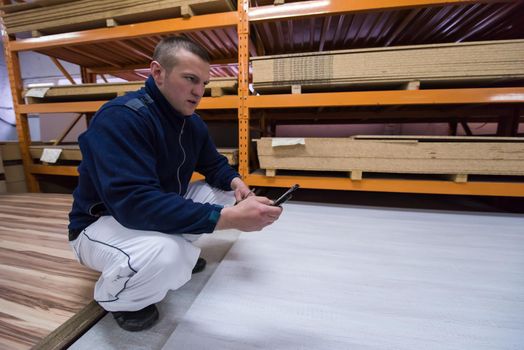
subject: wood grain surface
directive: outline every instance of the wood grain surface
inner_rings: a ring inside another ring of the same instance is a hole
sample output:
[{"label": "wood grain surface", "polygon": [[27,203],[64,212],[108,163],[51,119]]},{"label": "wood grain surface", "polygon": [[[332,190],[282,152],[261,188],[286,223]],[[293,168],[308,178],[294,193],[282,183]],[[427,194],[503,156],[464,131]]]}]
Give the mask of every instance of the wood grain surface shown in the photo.
[{"label": "wood grain surface", "polygon": [[0,349],[28,349],[38,343],[92,301],[94,284],[98,277],[98,272],[87,269],[76,261],[68,243],[67,236],[68,213],[73,199],[70,195],[54,194],[1,194],[0,199]]}]

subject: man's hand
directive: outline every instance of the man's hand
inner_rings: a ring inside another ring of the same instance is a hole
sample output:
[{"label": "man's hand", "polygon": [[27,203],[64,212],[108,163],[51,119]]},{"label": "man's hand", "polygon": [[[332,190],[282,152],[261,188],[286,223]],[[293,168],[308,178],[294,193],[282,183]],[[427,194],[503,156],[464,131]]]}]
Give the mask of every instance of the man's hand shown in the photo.
[{"label": "man's hand", "polygon": [[235,198],[237,203],[247,198],[248,197],[256,195],[249,189],[249,188],[240,178],[236,177],[231,182],[231,187],[234,191]]},{"label": "man's hand", "polygon": [[259,231],[277,220],[282,212],[282,208],[270,205],[274,202],[265,197],[249,196],[233,207],[227,207],[222,209],[220,217],[215,230],[228,229],[232,228],[247,232],[254,231]]}]

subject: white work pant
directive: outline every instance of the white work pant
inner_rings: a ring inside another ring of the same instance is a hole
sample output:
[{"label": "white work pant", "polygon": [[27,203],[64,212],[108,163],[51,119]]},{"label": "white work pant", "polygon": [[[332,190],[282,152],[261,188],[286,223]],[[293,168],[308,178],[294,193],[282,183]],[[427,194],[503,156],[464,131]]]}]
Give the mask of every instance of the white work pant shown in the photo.
[{"label": "white work pant", "polygon": [[[94,298],[106,311],[137,311],[151,304],[161,301],[169,290],[176,290],[187,282],[191,277],[192,270],[200,254],[200,249],[192,244],[201,235],[189,234],[165,234],[161,232],[129,229],[121,225],[111,216],[103,216],[82,231],[78,238],[70,243],[80,263],[102,273],[95,286]],[[234,193],[213,188],[203,181],[191,183],[185,197],[196,202],[216,204],[227,206],[233,205],[235,201]]]}]

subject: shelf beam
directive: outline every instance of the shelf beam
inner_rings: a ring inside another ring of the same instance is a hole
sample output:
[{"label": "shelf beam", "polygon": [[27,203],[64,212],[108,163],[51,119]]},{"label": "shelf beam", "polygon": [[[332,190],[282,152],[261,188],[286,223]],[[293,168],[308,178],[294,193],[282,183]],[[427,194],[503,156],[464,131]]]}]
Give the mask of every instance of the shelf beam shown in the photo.
[{"label": "shelf beam", "polygon": [[17,40],[11,42],[10,50],[15,51],[25,51],[46,48],[53,48],[73,45],[104,42],[125,39],[157,35],[171,34],[183,32],[222,28],[236,26],[238,22],[238,14],[235,10],[230,12],[195,16],[188,18],[179,18],[160,20],[119,26],[59,34],[42,36],[42,37]]},{"label": "shelf beam", "polygon": [[252,174],[247,176],[244,180],[249,186],[265,187],[289,187],[297,183],[303,188],[316,189],[341,190],[364,191],[391,192],[435,194],[464,195],[500,196],[519,197],[524,197],[524,183],[506,182],[474,182],[458,183],[451,181],[423,180],[391,179],[364,179],[357,181],[353,181],[348,178],[322,177],[302,176],[281,176],[269,177],[262,175]]},{"label": "shelf beam", "polygon": [[352,106],[399,105],[434,105],[457,104],[481,104],[494,103],[498,104],[509,103],[524,103],[524,87],[519,87],[510,88],[479,88],[457,89],[413,90],[376,91],[340,92],[321,93],[287,94],[249,96],[247,103],[249,108],[282,108],[305,107]]},{"label": "shelf beam", "polygon": [[[34,164],[30,166],[30,173],[40,175],[45,175],[68,176],[75,176],[75,177],[79,175],[78,170],[77,171],[78,166],[45,165],[39,164]],[[196,172],[194,172],[191,178],[191,182],[205,179],[204,176]]]},{"label": "shelf beam", "polygon": [[483,3],[506,2],[511,0],[503,0],[493,1],[485,0],[483,1],[475,0],[379,0],[371,1],[367,0],[312,0],[310,1],[296,2],[284,4],[277,6],[271,5],[249,8],[249,18],[250,22],[255,22],[272,21],[282,19],[288,19],[317,16],[333,15],[347,13],[352,13],[370,11],[377,11],[396,10],[410,8],[451,5],[463,5],[475,3]]},{"label": "shelf beam", "polygon": [[34,164],[29,167],[29,172],[33,174],[46,175],[74,176],[78,176],[77,166],[70,166],[48,165]]},{"label": "shelf beam", "polygon": [[27,114],[52,113],[75,113],[96,112],[106,101],[86,101],[84,102],[71,102],[49,103],[25,104],[19,106],[20,113]]},{"label": "shelf beam", "polygon": [[[50,103],[24,104],[19,106],[19,112],[23,114],[57,113],[75,113],[96,112],[105,103],[109,101],[104,100],[102,101],[68,102]],[[203,97],[198,107],[198,110],[211,109],[236,109],[238,105],[238,97],[235,95],[225,95],[227,96],[213,97]]]}]

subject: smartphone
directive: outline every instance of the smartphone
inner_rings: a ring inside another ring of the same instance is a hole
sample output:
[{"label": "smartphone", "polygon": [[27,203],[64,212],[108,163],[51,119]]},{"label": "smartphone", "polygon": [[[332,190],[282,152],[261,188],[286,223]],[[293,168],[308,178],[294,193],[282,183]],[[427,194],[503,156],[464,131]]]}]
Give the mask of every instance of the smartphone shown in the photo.
[{"label": "smartphone", "polygon": [[273,206],[279,206],[286,202],[288,200],[292,198],[292,194],[300,187],[297,183],[290,188],[284,194],[274,201]]}]

